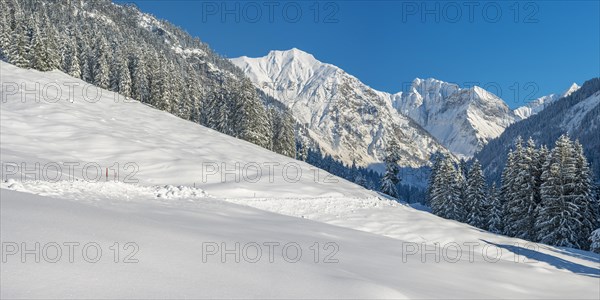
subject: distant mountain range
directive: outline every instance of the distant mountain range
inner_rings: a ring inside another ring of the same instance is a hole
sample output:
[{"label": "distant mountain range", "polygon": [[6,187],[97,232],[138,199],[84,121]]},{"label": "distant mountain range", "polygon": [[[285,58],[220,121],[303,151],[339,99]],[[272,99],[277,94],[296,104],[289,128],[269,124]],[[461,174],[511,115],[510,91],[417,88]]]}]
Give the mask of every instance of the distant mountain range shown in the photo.
[{"label": "distant mountain range", "polygon": [[317,140],[321,151],[349,165],[354,162],[363,166],[381,162],[385,154],[386,142],[392,137],[397,138],[401,147],[401,166],[418,167],[427,164],[432,153],[446,150],[440,143],[417,123],[407,116],[398,113],[392,105],[389,94],[375,90],[336,66],[320,62],[312,55],[297,49],[292,49],[287,51],[271,51],[267,56],[260,58],[241,57],[230,60],[236,65],[241,68],[257,87],[284,103],[288,107],[295,118],[308,129],[312,137]]},{"label": "distant mountain range", "polygon": [[549,104],[577,90],[578,86],[574,84],[562,94],[553,94],[539,98],[525,106],[513,110],[499,97],[480,87],[462,88],[458,85],[431,78],[414,80],[408,91],[391,94],[373,89],[336,66],[319,61],[312,55],[296,48],[286,51],[271,51],[266,56],[257,58],[242,57],[231,59],[252,81],[258,88],[283,102],[297,119],[319,137],[321,150],[350,165],[353,161],[366,166],[381,161],[386,140],[393,135],[401,140],[404,153],[403,166],[421,167],[430,155],[440,150],[440,145],[457,156],[467,158],[471,157],[492,139],[498,137],[510,124],[527,118],[539,112]]}]

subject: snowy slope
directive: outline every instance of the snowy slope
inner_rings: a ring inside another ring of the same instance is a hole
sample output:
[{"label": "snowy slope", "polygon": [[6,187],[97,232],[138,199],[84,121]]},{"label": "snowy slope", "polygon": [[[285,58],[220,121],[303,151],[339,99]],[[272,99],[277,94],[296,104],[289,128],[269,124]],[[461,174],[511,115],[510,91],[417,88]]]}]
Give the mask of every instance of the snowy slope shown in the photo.
[{"label": "snowy slope", "polygon": [[359,165],[367,165],[382,161],[385,151],[386,140],[393,136],[399,139],[401,147],[401,166],[418,167],[427,164],[430,154],[446,150],[417,124],[407,117],[397,113],[391,105],[388,94],[374,90],[336,66],[318,61],[313,55],[294,48],[286,51],[271,51],[267,56],[259,58],[240,57],[230,60],[236,65],[263,91],[281,101],[290,108],[296,119],[314,133],[320,142],[322,151],[350,165],[355,161]]},{"label": "snowy slope", "polygon": [[[107,166],[111,180],[117,174],[122,181],[129,174],[141,184],[160,185],[166,184],[198,186],[215,195],[227,197],[269,197],[274,195],[299,197],[334,196],[373,196],[372,192],[303,163],[181,119],[162,111],[152,109],[136,101],[115,98],[117,94],[105,90],[101,90],[75,79],[57,71],[46,73],[20,69],[0,61],[2,83],[8,86],[16,82],[32,88],[38,83],[41,91],[56,83],[63,89],[59,101],[53,100],[56,95],[56,88],[47,88],[45,98],[37,103],[31,95],[25,102],[21,101],[21,93],[7,93],[1,108],[2,143],[0,147],[2,163],[25,163],[33,169],[35,163],[40,163],[42,168],[47,163],[58,162],[65,180],[70,172],[65,162],[81,162],[74,174],[80,179],[83,175],[82,167],[89,163],[86,175],[91,178],[96,178],[96,164],[100,166],[104,181]],[[68,83],[77,83],[72,92],[75,97],[69,102]],[[87,92],[90,96],[82,99],[83,92]],[[96,91],[101,91],[101,95],[96,100]]]},{"label": "snowy slope", "polygon": [[[213,178],[206,183],[194,179],[202,177],[198,169],[205,161],[240,162],[263,161],[289,163],[290,159],[177,118],[139,103],[113,102],[114,94],[104,91],[100,100],[92,104],[75,95],[73,102],[24,101],[8,89],[12,82],[33,86],[33,82],[63,84],[70,82],[82,83],[58,72],[43,73],[0,63],[3,102],[0,107],[0,159],[5,167],[7,163],[97,162],[103,166],[131,161],[139,164],[139,185],[117,182],[61,181],[57,182],[21,180],[21,176],[3,168],[3,178],[12,178],[0,183],[1,243],[25,243],[30,249],[36,241],[43,245],[53,242],[97,243],[105,251],[98,263],[85,262],[78,251],[72,264],[65,255],[58,263],[27,261],[22,263],[19,255],[9,255],[1,270],[1,298],[351,298],[519,298],[596,298],[600,290],[600,257],[587,252],[537,245],[526,245],[525,241],[494,235],[460,223],[443,219],[393,201],[381,200],[368,191],[340,179],[338,183],[322,182],[302,178],[296,183],[288,182],[276,171],[273,177],[274,183],[222,182]],[[228,249],[253,243],[263,245],[271,242],[281,243],[271,262],[265,245],[258,262],[249,262],[254,256],[252,250],[237,263],[231,254],[223,262],[218,254],[203,259],[203,243],[224,243]],[[117,264],[109,248],[116,242],[122,247],[130,241],[138,245],[137,263],[122,263],[128,251],[123,250]],[[298,262],[290,262],[295,256],[294,248],[284,257],[281,251],[286,243],[297,243],[303,253]],[[431,248],[436,242],[445,247],[438,256],[419,251],[422,243]],[[316,241],[320,246],[317,264],[311,247]],[[470,250],[465,242],[479,243]],[[333,260],[324,261],[337,248]],[[298,162],[303,171],[310,167]],[[74,88],[74,95],[82,91]]]},{"label": "snowy slope", "polygon": [[516,117],[520,120],[525,119],[540,112],[546,107],[557,100],[561,98],[566,97],[576,91],[581,87],[574,83],[565,91],[561,94],[552,94],[540,97],[524,106],[518,108],[514,110]]},{"label": "snowy slope", "polygon": [[[97,263],[86,262],[82,254],[76,251],[71,263],[65,255],[58,263],[49,263],[44,258],[37,264],[31,255],[23,264],[19,256],[9,255],[2,269],[2,298],[301,298],[370,298],[418,299],[427,298],[581,298],[594,299],[599,292],[597,263],[600,258],[584,252],[574,253],[544,246],[537,251],[522,250],[517,257],[511,244],[521,241],[482,234],[478,230],[401,206],[357,209],[353,215],[338,217],[336,226],[314,221],[275,214],[210,198],[154,198],[132,187],[128,188],[131,195],[127,200],[119,199],[111,192],[120,190],[111,183],[98,183],[96,189],[83,189],[77,184],[70,188],[60,184],[66,196],[50,182],[44,188],[54,189],[53,198],[8,190],[5,185],[0,191],[2,243],[24,242],[28,245],[71,242],[81,243],[77,250],[94,241],[104,252]],[[402,255],[411,240],[418,245],[424,241],[456,241],[462,248],[446,248],[438,263],[431,254],[422,261],[422,252]],[[397,227],[393,238],[346,228],[362,219],[364,228],[374,230],[373,223],[364,223],[363,213],[372,213]],[[236,262],[232,253],[222,260],[222,246],[234,249],[237,242],[242,246],[258,244],[262,252],[258,257],[253,247]],[[470,252],[462,243],[462,238],[485,245],[497,244],[501,255],[483,255],[482,247]],[[125,255],[131,254],[134,248],[122,250],[116,263],[109,248],[115,244],[135,243],[137,251],[130,259],[138,262],[124,263]],[[303,250],[299,258],[293,248],[284,255],[283,246],[292,243]],[[316,242],[323,248],[328,242],[331,247],[320,251],[316,257],[310,249]],[[220,246],[216,255],[208,255],[206,244]],[[284,202],[279,206],[294,209],[295,202]],[[265,243],[279,243],[270,253]],[[86,258],[96,259],[93,249]],[[494,263],[485,261],[497,257],[501,259]],[[37,183],[38,191],[45,186]]]}]

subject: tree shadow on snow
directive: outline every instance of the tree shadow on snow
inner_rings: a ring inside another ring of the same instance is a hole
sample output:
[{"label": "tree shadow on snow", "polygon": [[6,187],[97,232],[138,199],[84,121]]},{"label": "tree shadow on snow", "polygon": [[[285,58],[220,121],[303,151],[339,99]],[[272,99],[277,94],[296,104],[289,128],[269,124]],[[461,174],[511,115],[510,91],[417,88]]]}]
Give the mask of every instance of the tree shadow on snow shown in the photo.
[{"label": "tree shadow on snow", "polygon": [[[596,278],[600,278],[600,266],[597,268],[590,267],[572,262],[549,254],[544,253],[528,248],[515,245],[498,244],[483,240],[482,241],[500,248],[508,250],[531,261],[538,261],[547,263],[559,269],[563,269],[578,274]],[[565,252],[559,252],[559,253],[578,258],[590,260],[593,262],[598,262],[598,258],[594,258],[591,253],[579,253],[571,251],[564,251],[568,249],[560,248]],[[531,243],[531,245],[536,245],[538,244]]]},{"label": "tree shadow on snow", "polygon": [[562,254],[567,255],[581,259],[587,260],[591,262],[597,263],[600,269],[600,254],[596,254],[588,251],[581,250],[570,248],[556,247],[558,248],[548,248],[554,252]]}]

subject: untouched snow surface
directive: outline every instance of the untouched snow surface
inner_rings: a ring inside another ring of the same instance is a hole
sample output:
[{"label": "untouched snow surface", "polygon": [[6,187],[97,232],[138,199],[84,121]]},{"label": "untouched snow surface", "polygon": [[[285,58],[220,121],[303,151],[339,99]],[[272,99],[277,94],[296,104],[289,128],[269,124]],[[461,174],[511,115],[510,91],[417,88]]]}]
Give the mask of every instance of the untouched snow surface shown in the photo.
[{"label": "untouched snow surface", "polygon": [[[58,71],[43,73],[31,70],[24,70],[1,61],[3,91],[0,124],[2,128],[1,160],[4,165],[18,166],[15,177],[20,179],[22,171],[27,168],[39,170],[26,177],[54,179],[56,170],[63,171],[59,179],[67,180],[70,174],[80,179],[116,179],[148,185],[174,185],[197,186],[212,194],[225,197],[374,197],[374,193],[305,163],[268,151],[258,146],[231,137],[187,121],[108,91],[99,89],[82,81],[74,79]],[[15,91],[15,85],[20,88],[39,91],[39,96]],[[73,167],[73,172],[69,170],[70,163],[80,163]]]},{"label": "untouched snow surface", "polygon": [[[2,93],[0,139],[0,157],[3,172],[0,184],[0,238],[2,243],[1,298],[394,298],[582,298],[597,299],[600,292],[600,257],[588,252],[557,248],[491,234],[457,222],[445,220],[396,202],[382,199],[376,194],[334,177],[315,182],[312,177],[289,183],[275,168],[272,182],[229,181],[224,183],[217,177],[202,181],[202,162],[247,162],[296,163],[302,170],[311,171],[309,166],[137,103],[114,102],[114,94],[104,91],[100,101],[90,103],[75,96],[73,102],[21,101],[20,94],[11,91],[11,82],[33,86],[35,82],[63,84],[69,82],[83,83],[58,72],[45,73],[20,69],[1,63]],[[100,180],[83,180],[81,166],[76,167],[72,177],[65,168],[60,181],[55,181],[53,166],[69,163],[95,163],[110,169],[108,178],[103,172]],[[127,162],[135,162],[139,169],[133,176],[139,184],[119,182],[132,172],[122,166]],[[41,175],[32,170],[37,161],[46,168]],[[36,262],[35,252],[39,242],[40,261]],[[118,173],[111,167],[116,161],[120,164]],[[72,263],[67,245],[73,245]]]}]

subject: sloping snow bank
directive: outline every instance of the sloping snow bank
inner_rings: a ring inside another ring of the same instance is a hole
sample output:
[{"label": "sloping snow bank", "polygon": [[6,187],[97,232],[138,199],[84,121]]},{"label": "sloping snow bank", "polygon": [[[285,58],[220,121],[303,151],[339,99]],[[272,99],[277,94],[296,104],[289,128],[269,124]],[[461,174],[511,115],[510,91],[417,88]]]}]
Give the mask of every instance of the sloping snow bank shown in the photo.
[{"label": "sloping snow bank", "polygon": [[215,196],[243,198],[250,197],[374,197],[375,193],[302,162],[272,152],[252,144],[187,121],[108,91],[97,88],[58,71],[42,72],[18,68],[0,61],[2,93],[0,145],[3,180],[10,178],[20,179],[24,172],[27,178],[68,180],[73,177],[90,181],[116,180],[147,185],[170,185],[196,186]]}]

